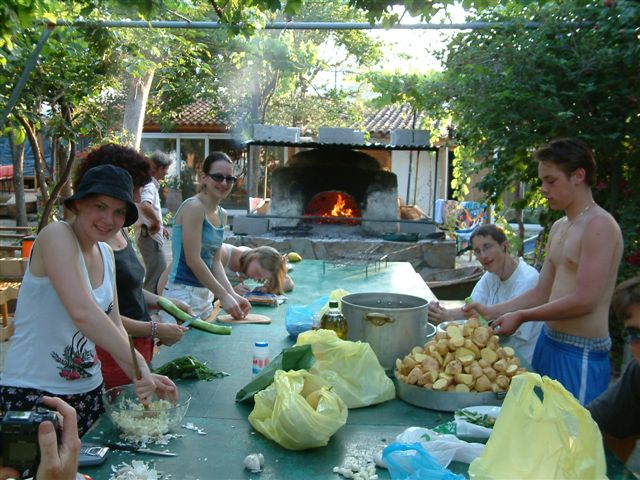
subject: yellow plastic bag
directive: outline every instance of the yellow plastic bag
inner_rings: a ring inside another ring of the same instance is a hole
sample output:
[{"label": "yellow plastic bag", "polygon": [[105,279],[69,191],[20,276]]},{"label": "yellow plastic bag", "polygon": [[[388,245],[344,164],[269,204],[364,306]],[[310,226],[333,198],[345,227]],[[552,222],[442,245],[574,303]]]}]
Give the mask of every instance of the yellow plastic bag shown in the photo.
[{"label": "yellow plastic bag", "polygon": [[[586,479],[597,480],[606,478],[606,464],[601,434],[590,414],[558,381],[532,373],[525,373],[514,377],[491,435],[482,454],[469,465],[469,479]],[[542,402],[536,391],[542,392]]]},{"label": "yellow plastic bag", "polygon": [[292,450],[303,450],[327,445],[331,436],[347,422],[348,408],[325,380],[304,370],[286,372],[278,369],[271,385],[254,396],[255,406],[248,418],[249,422],[256,430],[285,448]]},{"label": "yellow plastic bag", "polygon": [[334,331],[326,330],[306,331],[298,336],[296,345],[310,344],[316,361],[309,371],[324,378],[332,385],[334,390],[349,408],[357,408],[384,402],[395,398],[395,388],[392,381],[385,373],[370,345],[364,342],[345,341],[338,338]]}]

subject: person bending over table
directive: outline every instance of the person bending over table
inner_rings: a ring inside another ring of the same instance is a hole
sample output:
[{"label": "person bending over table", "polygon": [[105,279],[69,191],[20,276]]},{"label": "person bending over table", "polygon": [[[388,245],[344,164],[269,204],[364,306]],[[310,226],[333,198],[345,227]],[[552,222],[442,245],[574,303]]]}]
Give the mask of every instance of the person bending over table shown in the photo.
[{"label": "person bending over table", "polygon": [[[15,331],[6,355],[0,383],[0,407],[3,411],[36,409],[43,395],[60,397],[76,409],[80,435],[84,434],[103,412],[102,398],[103,380],[95,346],[99,345],[111,354],[133,382],[140,402],[148,404],[154,392],[176,398],[177,392],[174,383],[166,377],[152,374],[139,352],[132,358],[127,336],[119,314],[117,293],[114,286],[114,261],[111,249],[105,242],[123,227],[134,223],[138,214],[132,195],[132,178],[125,170],[111,165],[102,165],[89,170],[75,188],[75,193],[65,200],[65,205],[76,214],[71,222],[53,222],[43,228],[36,238],[18,297],[15,315]],[[141,377],[136,380],[134,360],[138,367]]]},{"label": "person bending over table", "polygon": [[255,290],[267,293],[280,294],[293,290],[294,282],[287,273],[287,259],[271,246],[264,246],[252,248],[244,246],[236,246],[224,243],[221,254],[221,261],[225,268],[225,272],[235,291],[242,296],[251,290],[244,284],[244,280],[248,278],[258,282],[264,281],[263,285]]},{"label": "person bending over table", "polygon": [[[474,302],[486,305],[494,305],[508,300],[535,286],[538,280],[538,271],[521,259],[515,260],[509,253],[509,246],[507,237],[503,230],[492,224],[477,227],[470,237],[473,253],[486,271],[474,287],[471,297]],[[542,327],[541,323],[529,322],[520,326],[503,344],[511,346],[520,356],[530,364],[532,360],[534,349]],[[446,321],[464,318],[464,313],[461,308],[447,309],[442,308],[436,300],[429,303],[429,320],[436,324]]]},{"label": "person bending over table", "polygon": [[[179,299],[190,305],[193,311],[202,318],[210,317],[213,309],[212,303],[214,297],[220,300],[222,307],[235,318],[243,318],[249,313],[251,306],[247,300],[234,291],[227,278],[220,259],[226,218],[226,212],[219,204],[229,195],[237,179],[233,174],[232,160],[224,152],[213,152],[204,160],[200,177],[200,190],[196,195],[185,200],[174,215],[172,238],[172,265],[163,294]],[[175,319],[162,311],[163,322],[175,323]]]},{"label": "person bending over table", "polygon": [[594,202],[591,187],[595,181],[595,161],[589,148],[581,140],[564,138],[554,140],[536,150],[533,157],[538,163],[538,175],[541,181],[541,193],[547,200],[551,209],[564,211],[567,215],[553,224],[546,247],[546,257],[536,286],[511,300],[491,306],[472,303],[462,308],[467,315],[476,311],[491,320],[498,334],[511,334],[525,322],[545,322],[534,352],[532,367],[536,372],[557,380],[584,405],[606,390],[610,380],[610,366],[608,353],[611,346],[608,327],[609,307],[623,248],[621,231],[614,218]]},{"label": "person bending over table", "polygon": [[[157,309],[158,295],[143,288],[145,270],[136,253],[125,229],[121,229],[106,241],[113,251],[115,261],[116,283],[120,313],[125,330],[134,338],[135,347],[142,355],[147,363],[151,364],[156,340],[163,345],[173,345],[181,339],[186,328],[177,325],[157,322],[157,316],[151,314],[150,309]],[[134,200],[139,200],[142,189],[150,181],[153,170],[147,158],[131,147],[114,144],[106,144],[90,151],[80,162],[74,172],[73,185],[79,184],[87,170],[99,165],[114,165],[127,171],[132,176]],[[101,362],[103,379],[106,389],[129,383],[129,378],[109,353],[97,346],[98,355]],[[184,311],[191,312],[189,306],[175,298],[174,303]]]},{"label": "person bending over table", "polygon": [[635,277],[622,282],[614,291],[612,305],[617,319],[624,323],[624,339],[629,345],[633,358],[626,367],[620,379],[602,394],[590,403],[587,407],[603,434],[605,444],[625,463],[633,451],[640,436],[640,277]]},{"label": "person bending over table", "polygon": [[[243,296],[251,290],[244,282],[248,277],[257,282],[265,281],[263,285],[254,290],[279,295],[294,289],[294,283],[292,279],[287,273],[287,259],[271,246],[263,246],[252,248],[223,243],[221,251],[221,262],[225,268],[225,273],[235,292]],[[158,292],[163,292],[168,276],[172,266],[170,264],[160,277],[158,284]]]}]

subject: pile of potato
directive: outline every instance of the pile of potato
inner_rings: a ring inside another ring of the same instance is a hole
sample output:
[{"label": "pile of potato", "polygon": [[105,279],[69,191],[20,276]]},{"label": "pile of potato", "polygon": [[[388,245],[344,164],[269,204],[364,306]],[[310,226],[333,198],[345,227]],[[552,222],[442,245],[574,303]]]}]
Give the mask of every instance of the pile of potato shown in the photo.
[{"label": "pile of potato", "polygon": [[414,347],[411,352],[402,359],[397,359],[395,374],[400,381],[414,385],[441,391],[470,392],[507,391],[513,376],[525,371],[520,365],[520,361],[511,347],[500,348],[499,337],[493,334],[493,329],[488,326],[481,326],[476,318],[472,317],[463,325],[452,324],[446,327],[446,332],[438,331],[434,339],[421,346]]}]

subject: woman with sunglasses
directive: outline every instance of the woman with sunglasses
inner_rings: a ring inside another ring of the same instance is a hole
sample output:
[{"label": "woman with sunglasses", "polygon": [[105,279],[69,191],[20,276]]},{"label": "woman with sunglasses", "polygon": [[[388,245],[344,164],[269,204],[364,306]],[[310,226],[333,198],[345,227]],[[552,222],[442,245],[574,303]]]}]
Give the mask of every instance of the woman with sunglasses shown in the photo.
[{"label": "woman with sunglasses", "polygon": [[[220,299],[222,307],[235,318],[244,318],[249,312],[251,307],[249,302],[234,291],[227,278],[220,259],[226,219],[226,212],[219,204],[229,195],[237,179],[233,174],[233,165],[231,160],[224,152],[213,152],[205,159],[200,174],[200,190],[196,195],[185,200],[179,208],[174,217],[172,237],[172,263],[167,284],[164,290],[164,295],[179,299],[188,304],[196,314],[203,318],[211,316],[213,297]],[[163,314],[163,320],[172,323],[176,321],[167,314]]]}]

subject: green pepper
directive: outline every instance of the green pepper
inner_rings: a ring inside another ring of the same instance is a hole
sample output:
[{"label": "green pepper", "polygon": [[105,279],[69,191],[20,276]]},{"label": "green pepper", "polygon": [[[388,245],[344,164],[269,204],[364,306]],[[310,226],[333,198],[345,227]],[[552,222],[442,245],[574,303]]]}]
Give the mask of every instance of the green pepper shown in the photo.
[{"label": "green pepper", "polygon": [[173,379],[187,379],[210,380],[214,378],[219,378],[229,375],[221,371],[216,371],[212,370],[189,354],[186,356],[180,357],[166,363],[154,370],[155,373],[168,376]]}]

